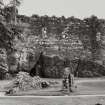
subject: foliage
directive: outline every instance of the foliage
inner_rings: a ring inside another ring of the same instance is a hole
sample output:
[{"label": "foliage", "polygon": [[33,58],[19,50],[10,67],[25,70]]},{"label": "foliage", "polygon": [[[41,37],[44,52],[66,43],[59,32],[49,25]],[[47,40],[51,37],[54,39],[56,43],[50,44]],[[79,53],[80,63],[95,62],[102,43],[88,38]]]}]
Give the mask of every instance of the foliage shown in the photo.
[{"label": "foliage", "polygon": [[[15,7],[11,6],[7,6],[2,9],[3,13],[3,15],[5,18],[7,23],[12,23],[13,19],[13,14],[14,10],[12,9]],[[16,10],[16,13],[18,13],[18,10]]]},{"label": "foliage", "polygon": [[9,31],[9,28],[2,23],[0,23],[0,38],[1,36],[0,41],[0,47],[3,48],[7,49],[10,48],[8,49],[12,48],[12,37],[13,33],[10,29]]},{"label": "foliage", "polygon": [[[12,47],[12,51],[9,51],[8,56],[7,54],[8,57],[14,53],[14,58],[18,63],[17,62],[18,67],[17,71],[21,70],[26,69],[29,71],[35,65],[37,61],[36,57],[40,51],[45,52],[47,56],[48,52],[49,53],[57,55],[64,58],[66,57],[70,60],[72,60],[76,58],[81,59],[91,60],[94,62],[98,60],[104,61],[105,60],[103,51],[101,50],[104,50],[105,42],[104,44],[105,37],[104,39],[105,33],[105,20],[99,19],[95,16],[92,16],[88,18],[82,19],[84,20],[73,17],[69,17],[67,18],[63,17],[65,16],[59,17],[54,16],[50,17],[46,15],[45,16],[33,15],[30,17],[23,15],[19,15],[18,13],[18,9],[17,7],[21,4],[20,0],[11,0],[10,5],[8,6],[4,6],[3,11],[2,9],[1,15],[4,17],[6,21],[6,25],[5,25],[1,23],[0,26],[1,27],[0,34],[1,37],[0,42],[0,47],[6,48],[6,50]],[[53,59],[50,66],[48,66],[49,62],[44,65],[45,73],[46,76],[51,77],[49,76],[56,77],[60,77],[62,76],[63,68],[65,67],[64,64],[57,59],[53,58]],[[13,24],[16,20],[18,24]],[[86,74],[90,75],[90,71]],[[7,23],[11,23],[11,25],[9,24]],[[83,74],[85,74],[84,70]]]},{"label": "foliage", "polygon": [[10,0],[10,4],[8,5],[14,5],[12,6],[16,5],[14,6],[20,6],[20,5],[22,1],[23,0]]},{"label": "foliage", "polygon": [[105,67],[99,64],[92,61],[88,61],[84,60],[82,62],[81,60],[78,68],[78,76],[81,77],[95,77],[104,76],[105,74]]},{"label": "foliage", "polygon": [[0,79],[5,79],[6,74],[8,71],[8,67],[7,63],[8,65],[7,61],[7,57],[6,50],[2,48],[1,50],[0,48]]},{"label": "foliage", "polygon": [[21,0],[9,0],[9,2],[6,6],[5,3],[1,3],[0,1],[0,5],[3,5],[3,8],[0,8],[0,12],[2,16],[3,15],[4,18],[5,16],[6,23],[14,24],[18,23],[17,22],[18,8],[17,7],[21,4]]},{"label": "foliage", "polygon": [[[37,75],[35,73],[37,69],[37,66],[40,65],[40,68],[38,70],[39,75],[46,78],[62,78],[63,72],[64,67],[67,66],[67,64],[63,63],[65,62],[64,59],[62,59],[57,56],[52,56],[54,57],[42,55],[38,60],[38,64],[36,66],[35,64],[34,71],[32,68],[31,72],[35,72],[33,74]],[[68,63],[68,66],[72,66],[69,64],[70,61],[67,61]]]},{"label": "foliage", "polygon": [[[98,58],[95,57],[97,56],[97,52],[100,48],[99,43],[97,40],[97,33],[100,32],[100,31],[102,27],[101,28],[101,23],[97,17],[95,16],[91,16],[90,18],[84,19],[85,24],[86,22],[87,28],[86,26],[87,30],[86,32],[88,33],[88,34],[90,38],[91,49],[90,49],[92,53],[93,60]],[[99,54],[99,53],[98,52],[98,54]]]},{"label": "foliage", "polygon": [[[14,94],[19,91],[23,91],[31,89],[38,89],[45,88],[49,86],[49,83],[46,81],[45,81],[38,76],[33,77],[29,77],[31,76],[27,73],[25,72],[19,72],[16,77],[12,82],[10,85],[10,86],[5,87],[9,89],[8,90],[10,93],[9,94],[13,93],[11,94]],[[46,87],[43,85],[46,84]]]}]

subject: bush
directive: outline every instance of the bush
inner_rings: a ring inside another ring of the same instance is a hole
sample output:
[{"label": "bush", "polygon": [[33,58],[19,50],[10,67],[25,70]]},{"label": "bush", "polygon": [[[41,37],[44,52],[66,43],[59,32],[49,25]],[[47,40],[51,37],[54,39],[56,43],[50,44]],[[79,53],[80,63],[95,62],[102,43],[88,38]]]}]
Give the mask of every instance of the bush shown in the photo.
[{"label": "bush", "polygon": [[83,71],[78,75],[81,77],[93,77],[93,75],[92,71],[85,71],[87,70]]},{"label": "bush", "polygon": [[24,91],[25,90],[34,89],[38,89],[45,88],[49,86],[49,83],[48,82],[43,80],[38,76],[31,77],[28,73],[24,72],[19,72],[16,77],[12,82],[10,86],[8,88],[7,86],[8,92],[7,92],[8,94],[10,90],[10,93],[14,94],[15,93],[21,90]]},{"label": "bush", "polygon": [[0,79],[5,79],[6,75],[6,72],[8,72],[7,57],[6,50],[1,48],[0,49]]},{"label": "bush", "polygon": [[81,77],[96,77],[105,76],[105,67],[95,62],[91,61],[83,61],[85,60],[81,61],[79,66],[78,69],[78,76]]},{"label": "bush", "polygon": [[[48,56],[43,55],[43,68],[42,68],[44,72],[44,77],[47,78],[62,78],[64,66],[65,66],[64,63],[64,59],[62,59],[58,56],[52,56],[54,57]],[[41,64],[40,63],[40,65],[41,65]]]},{"label": "bush", "polygon": [[59,66],[50,66],[45,68],[45,72],[43,73],[45,73],[45,77],[50,78],[61,78],[63,75],[63,68],[65,67]]}]

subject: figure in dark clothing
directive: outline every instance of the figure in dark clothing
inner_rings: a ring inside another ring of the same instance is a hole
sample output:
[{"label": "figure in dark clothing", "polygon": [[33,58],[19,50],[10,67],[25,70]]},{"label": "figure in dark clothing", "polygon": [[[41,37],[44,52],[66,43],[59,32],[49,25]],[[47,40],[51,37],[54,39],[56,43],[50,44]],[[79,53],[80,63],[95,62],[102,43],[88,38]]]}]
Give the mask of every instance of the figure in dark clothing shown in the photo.
[{"label": "figure in dark clothing", "polygon": [[74,77],[72,73],[69,73],[68,78],[69,84],[68,88],[69,86],[69,92],[73,92],[72,88],[74,85]]},{"label": "figure in dark clothing", "polygon": [[74,77],[72,73],[71,72],[70,68],[68,67],[64,69],[63,81],[61,82],[63,82],[63,86],[62,87],[64,91],[65,89],[69,92],[72,92],[72,88],[74,84]]}]

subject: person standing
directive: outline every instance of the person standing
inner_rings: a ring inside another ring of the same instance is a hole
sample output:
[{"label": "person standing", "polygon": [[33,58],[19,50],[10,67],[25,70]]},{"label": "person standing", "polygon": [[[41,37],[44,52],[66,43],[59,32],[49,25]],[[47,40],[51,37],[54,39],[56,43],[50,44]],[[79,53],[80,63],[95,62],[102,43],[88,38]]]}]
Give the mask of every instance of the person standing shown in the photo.
[{"label": "person standing", "polygon": [[68,83],[69,81],[68,85],[69,83],[68,89],[69,87],[69,92],[73,92],[72,87],[73,89],[74,83],[74,76],[71,71],[70,69],[70,72],[68,76]]},{"label": "person standing", "polygon": [[64,69],[63,82],[62,80],[63,84],[63,90],[66,89],[69,93],[74,91],[72,91],[72,87],[74,86],[74,77],[69,67],[67,67]]}]

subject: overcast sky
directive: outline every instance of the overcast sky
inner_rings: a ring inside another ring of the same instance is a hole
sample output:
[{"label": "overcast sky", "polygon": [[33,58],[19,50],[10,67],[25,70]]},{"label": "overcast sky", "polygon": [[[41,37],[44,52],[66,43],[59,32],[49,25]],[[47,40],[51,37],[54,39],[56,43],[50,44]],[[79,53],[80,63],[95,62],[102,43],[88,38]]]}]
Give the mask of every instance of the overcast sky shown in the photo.
[{"label": "overcast sky", "polygon": [[[81,18],[86,17],[88,17],[94,14],[95,15],[99,17],[100,18],[105,18],[105,0],[23,0],[23,1],[20,7],[19,8],[19,13],[22,14],[29,16],[31,16],[33,14],[43,15],[47,15],[51,16],[53,15],[60,16],[64,15],[66,17],[73,16]],[[3,0],[5,1],[7,0]]]}]

